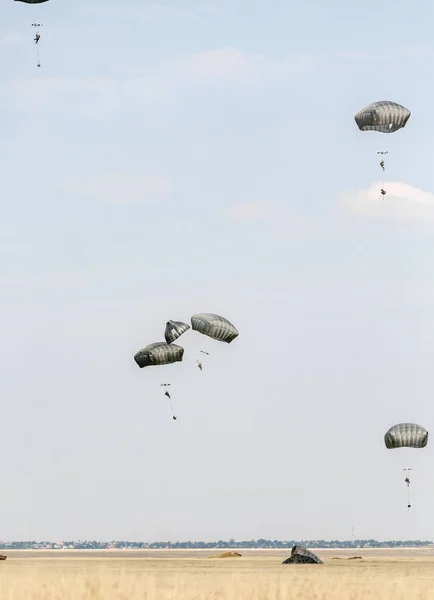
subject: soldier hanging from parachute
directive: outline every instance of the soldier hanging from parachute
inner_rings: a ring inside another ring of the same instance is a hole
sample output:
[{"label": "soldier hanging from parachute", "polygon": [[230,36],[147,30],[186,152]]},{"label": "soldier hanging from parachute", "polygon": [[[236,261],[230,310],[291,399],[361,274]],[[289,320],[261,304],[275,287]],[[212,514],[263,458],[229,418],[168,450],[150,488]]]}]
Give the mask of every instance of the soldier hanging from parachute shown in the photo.
[{"label": "soldier hanging from parachute", "polygon": [[37,54],[37,67],[41,67],[39,51],[39,45],[38,45],[41,38],[39,28],[43,26],[43,24],[39,23],[34,23],[33,22],[32,27],[37,27],[35,35],[34,40],[36,46]]},{"label": "soldier hanging from parachute", "polygon": [[[198,367],[200,370],[201,372],[203,369],[203,359],[196,358],[196,362]],[[202,350],[200,350],[200,353],[204,354],[208,356],[210,355],[210,353]]]},{"label": "soldier hanging from parachute", "polygon": [[[169,399],[168,401],[170,409],[171,409],[172,415],[173,420],[177,420],[177,417],[175,416],[171,402],[171,396],[168,390],[166,390],[164,395]],[[162,387],[169,387],[172,385],[169,383],[164,383],[159,385]]]},{"label": "soldier hanging from parachute", "polygon": [[[202,313],[191,316],[192,329],[213,339],[229,343],[235,339],[239,334],[237,330],[232,323],[225,318],[215,314],[207,313]],[[199,369],[201,372],[203,369],[203,359],[196,358],[196,362]],[[209,356],[209,352],[200,350],[201,353]]]},{"label": "soldier hanging from parachute", "polygon": [[[371,104],[362,109],[354,117],[357,125],[361,131],[376,131],[382,133],[393,133],[404,127],[411,115],[410,111],[402,105],[389,101],[379,101]],[[385,166],[384,159],[379,163],[383,171],[382,184],[380,192],[380,198],[385,196],[386,192],[384,184],[384,174]],[[386,151],[380,151],[376,153],[383,155],[389,153]]]},{"label": "soldier hanging from parachute", "polygon": [[[400,423],[390,428],[386,433],[384,437],[385,444],[388,449],[395,449],[403,447],[421,449],[427,446],[429,432],[426,429],[419,425],[411,423]],[[410,484],[409,471],[413,470],[409,468],[402,469],[406,472],[405,482],[407,485],[407,508],[411,509],[410,496]]]},{"label": "soldier hanging from parachute", "polygon": [[[384,188],[384,179],[385,165],[385,161],[386,160],[382,159],[379,164],[382,169],[382,186],[380,191],[383,198],[386,194],[386,192]],[[377,151],[377,154],[380,155],[384,156],[384,155],[388,154],[388,150],[380,150],[382,151]]]},{"label": "soldier hanging from parachute", "polygon": [[[184,348],[173,343],[173,342],[190,329],[190,325],[183,322],[170,320],[166,323],[165,334],[165,342],[157,342],[149,344],[137,352],[134,356],[134,360],[141,369],[150,366],[161,366],[183,361]],[[207,313],[194,315],[191,319],[191,328],[200,333],[219,341],[229,343],[235,339],[239,334],[238,330],[226,319],[218,315]],[[172,415],[173,420],[177,420],[171,402],[171,394],[167,388],[164,394],[168,399],[169,405]],[[203,359],[196,358],[196,362],[199,369],[203,371]],[[159,387],[169,388],[172,383],[161,383]],[[200,350],[201,354],[208,356],[211,354],[204,350]]]},{"label": "soldier hanging from parachute", "polygon": [[[202,313],[191,316],[191,329],[218,341],[230,343],[239,335],[238,331],[230,321],[223,317],[212,313]],[[166,341],[169,345],[190,329],[190,325],[181,321],[170,320],[166,323],[165,334]],[[202,357],[196,357],[196,364],[199,370],[203,372],[204,360]],[[200,353],[209,356],[209,352],[200,349]]]},{"label": "soldier hanging from parachute", "polygon": [[[174,344],[169,344],[165,342],[157,342],[148,345],[137,352],[134,356],[134,360],[140,368],[151,366],[161,366],[183,361],[184,348]],[[171,395],[167,389],[164,394],[168,399],[169,406],[172,414],[172,419],[176,421],[177,417],[174,413],[171,401]],[[164,383],[160,387],[168,387],[172,384]]]},{"label": "soldier hanging from parachute", "polygon": [[[37,28],[36,31],[35,35],[34,40],[36,46],[37,54],[37,67],[41,67],[39,52],[39,42],[41,38],[41,35],[39,29],[42,25],[41,23],[33,23],[32,26]],[[17,1],[22,2],[26,4],[41,4],[46,2],[49,0],[14,0]]]},{"label": "soldier hanging from parachute", "polygon": [[402,470],[406,472],[405,482],[407,485],[407,498],[408,496],[407,504],[407,508],[411,508],[410,499],[410,486],[409,471],[413,470],[410,468],[406,468]]}]

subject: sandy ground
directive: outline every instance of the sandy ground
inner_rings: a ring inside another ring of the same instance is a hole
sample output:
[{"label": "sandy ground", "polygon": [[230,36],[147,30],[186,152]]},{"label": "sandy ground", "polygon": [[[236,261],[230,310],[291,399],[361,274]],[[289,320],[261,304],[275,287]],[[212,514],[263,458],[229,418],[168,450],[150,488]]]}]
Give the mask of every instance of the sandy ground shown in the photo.
[{"label": "sandy ground", "polygon": [[[169,550],[105,551],[6,551],[8,559],[0,563],[0,600],[342,600],[434,600],[434,548],[414,549],[323,549],[316,552],[324,561],[324,565],[281,565],[282,561],[291,552],[283,550],[244,550],[240,558],[208,558],[221,551]],[[354,555],[362,559],[349,560]]]},{"label": "sandy ground", "polygon": [[[199,550],[191,549],[173,550],[123,550],[114,549],[110,550],[0,550],[0,553],[6,554],[9,560],[29,558],[33,559],[44,558],[66,558],[70,559],[85,558],[124,559],[130,558],[139,559],[173,559],[208,558],[231,549],[213,549]],[[371,548],[363,549],[359,548],[351,549],[310,549],[322,559],[337,557],[361,556],[365,558],[387,558],[434,557],[434,546],[421,548]],[[286,559],[291,553],[290,549],[234,549],[245,557],[272,557]]]}]

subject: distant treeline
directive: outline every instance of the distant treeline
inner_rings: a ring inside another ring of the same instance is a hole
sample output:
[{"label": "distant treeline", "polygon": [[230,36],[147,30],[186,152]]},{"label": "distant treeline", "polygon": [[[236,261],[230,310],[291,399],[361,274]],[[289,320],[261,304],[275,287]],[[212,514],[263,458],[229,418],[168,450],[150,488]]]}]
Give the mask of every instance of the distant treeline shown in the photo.
[{"label": "distant treeline", "polygon": [[269,549],[275,548],[290,549],[295,545],[299,545],[309,548],[369,548],[418,547],[428,546],[434,542],[426,540],[402,540],[378,541],[374,539],[362,540],[348,540],[344,541],[336,540],[269,540],[261,539],[255,540],[237,541],[231,539],[227,541],[222,540],[209,542],[201,541],[195,542],[191,541],[179,542],[154,542],[150,543],[144,542],[118,541],[105,542],[95,541],[64,541],[60,542],[38,541],[22,541],[0,542],[0,547],[4,549],[131,549],[250,549],[256,548]]}]

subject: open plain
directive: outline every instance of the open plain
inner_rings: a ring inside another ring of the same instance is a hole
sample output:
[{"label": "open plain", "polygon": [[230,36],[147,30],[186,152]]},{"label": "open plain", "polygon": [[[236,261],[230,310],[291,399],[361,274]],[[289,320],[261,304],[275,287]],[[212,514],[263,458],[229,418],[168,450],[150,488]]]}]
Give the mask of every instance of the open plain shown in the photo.
[{"label": "open plain", "polygon": [[5,600],[213,600],[219,599],[238,600],[321,600],[331,599],[356,600],[362,599],[431,600],[434,596],[434,548],[409,549],[388,549],[318,550],[317,554],[323,559],[325,565],[281,565],[282,560],[291,553],[284,550],[241,550],[242,557],[225,559],[209,558],[220,551],[159,550],[145,551],[7,551],[8,559],[0,565],[0,599]]}]

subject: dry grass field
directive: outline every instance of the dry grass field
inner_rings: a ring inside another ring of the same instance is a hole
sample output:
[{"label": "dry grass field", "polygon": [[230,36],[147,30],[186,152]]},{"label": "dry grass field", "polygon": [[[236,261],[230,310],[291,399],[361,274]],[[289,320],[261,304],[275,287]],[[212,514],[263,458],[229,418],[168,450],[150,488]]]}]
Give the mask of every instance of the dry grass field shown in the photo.
[{"label": "dry grass field", "polygon": [[[7,552],[8,560],[0,564],[0,600],[221,600],[323,600],[330,599],[357,600],[361,599],[430,600],[434,599],[434,557],[431,551],[366,552],[362,550],[348,551],[318,551],[325,565],[280,565],[281,561],[289,554],[281,551],[244,552],[242,558],[210,559],[207,553],[172,552],[164,554],[156,552],[142,553],[79,552],[77,556],[69,552]],[[363,560],[347,560],[353,554],[361,555]]]}]

